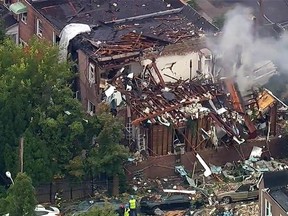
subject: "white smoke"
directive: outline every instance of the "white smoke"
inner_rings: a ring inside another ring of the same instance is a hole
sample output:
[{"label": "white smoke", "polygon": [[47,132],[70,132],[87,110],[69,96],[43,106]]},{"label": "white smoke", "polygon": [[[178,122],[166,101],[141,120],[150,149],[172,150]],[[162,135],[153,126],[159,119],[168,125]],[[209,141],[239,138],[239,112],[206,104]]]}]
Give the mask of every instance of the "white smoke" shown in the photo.
[{"label": "white smoke", "polygon": [[[251,9],[238,6],[226,14],[226,21],[222,32],[219,37],[208,40],[207,45],[219,59],[218,63],[223,67],[222,75],[228,76],[235,76],[242,91],[258,83],[262,85],[268,80],[270,76],[268,76],[269,72],[276,70],[274,64],[283,71],[288,71],[288,34],[284,33],[277,39],[274,37],[260,37],[256,32],[255,26]],[[241,66],[237,67],[236,65],[240,58],[241,60]],[[272,25],[265,27],[272,30]],[[260,71],[258,67],[262,68]]]}]

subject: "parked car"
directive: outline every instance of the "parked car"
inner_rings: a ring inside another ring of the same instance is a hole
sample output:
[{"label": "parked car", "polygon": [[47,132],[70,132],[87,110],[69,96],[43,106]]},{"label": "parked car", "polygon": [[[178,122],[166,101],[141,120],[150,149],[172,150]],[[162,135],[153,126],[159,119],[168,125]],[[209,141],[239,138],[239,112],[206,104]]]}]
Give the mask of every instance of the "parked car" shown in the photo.
[{"label": "parked car", "polygon": [[259,195],[259,190],[255,184],[243,184],[234,191],[225,192],[217,195],[217,199],[220,203],[224,203],[227,204],[232,202],[243,201],[248,200],[257,199]]},{"label": "parked car", "polygon": [[87,212],[94,207],[103,208],[106,204],[111,205],[114,209],[116,211],[114,212],[119,214],[120,209],[121,205],[123,205],[121,201],[117,200],[111,200],[108,202],[103,201],[105,200],[85,200],[77,205],[73,211],[74,212],[72,215],[72,216],[76,216],[81,214]]},{"label": "parked car", "polygon": [[157,209],[166,210],[172,210],[185,209],[190,208],[191,204],[191,200],[189,196],[187,195],[171,194],[173,195],[170,195],[158,198],[152,197],[143,197],[140,201],[140,206],[141,212],[149,214],[154,214]]},{"label": "parked car", "polygon": [[[58,208],[49,206],[44,207],[43,205],[37,205],[35,209],[35,212],[36,216],[60,216],[60,210]],[[3,215],[5,216],[9,216],[9,212],[8,214]]]}]

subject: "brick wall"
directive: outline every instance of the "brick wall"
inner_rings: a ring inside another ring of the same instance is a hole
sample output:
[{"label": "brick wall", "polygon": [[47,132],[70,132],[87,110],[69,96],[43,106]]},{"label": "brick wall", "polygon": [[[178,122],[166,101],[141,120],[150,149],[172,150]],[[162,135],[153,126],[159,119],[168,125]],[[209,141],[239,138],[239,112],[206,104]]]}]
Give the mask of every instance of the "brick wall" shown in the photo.
[{"label": "brick wall", "polygon": [[23,2],[27,7],[27,21],[25,24],[19,17],[19,36],[23,41],[28,42],[34,36],[36,36],[36,25],[37,19],[41,20],[42,25],[43,29],[43,33],[41,38],[45,39],[52,42],[53,40],[53,31],[57,34],[59,34],[58,30],[54,29],[52,25],[39,13],[29,4],[27,2]]},{"label": "brick wall", "polygon": [[[98,102],[98,96],[97,91],[99,83],[99,79],[100,75],[99,74],[99,70],[94,62],[90,60],[88,56],[82,51],[78,49],[78,62],[79,80],[81,96],[81,102],[83,106],[85,111],[87,111],[87,108],[88,100],[92,102],[96,106]],[[88,80],[88,76],[89,64],[90,62],[94,64],[95,64],[95,77],[96,83],[91,85],[90,84]]]},{"label": "brick wall", "polygon": [[[223,165],[227,162],[237,161],[248,158],[252,150],[253,146],[262,147],[266,145],[264,140],[255,140],[238,146],[222,147],[217,150],[211,149],[205,149],[198,151],[200,155],[208,165],[211,164],[219,166],[219,165]],[[174,171],[175,161],[175,155],[165,155],[167,156],[150,157],[146,160],[136,165],[134,164],[127,165],[126,168],[129,176],[132,177],[137,171],[141,171],[144,176],[151,178],[161,178],[169,176],[175,175]],[[288,150],[287,137],[279,139],[279,138],[272,139],[268,146],[272,157],[277,158],[282,158],[288,156]],[[194,163],[197,160],[193,152],[188,152],[181,156],[181,163],[190,173],[193,169]],[[203,169],[200,163],[197,163],[197,169]],[[263,152],[262,156],[269,155],[268,151]]]}]

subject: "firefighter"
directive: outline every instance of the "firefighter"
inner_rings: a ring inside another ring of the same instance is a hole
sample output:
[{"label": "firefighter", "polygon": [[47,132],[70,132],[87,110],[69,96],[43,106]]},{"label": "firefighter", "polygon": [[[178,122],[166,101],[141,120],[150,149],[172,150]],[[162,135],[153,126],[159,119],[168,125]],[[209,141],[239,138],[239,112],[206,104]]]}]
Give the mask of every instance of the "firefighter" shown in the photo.
[{"label": "firefighter", "polygon": [[55,196],[55,200],[56,206],[60,209],[62,202],[61,194],[58,192],[56,192]]},{"label": "firefighter", "polygon": [[129,204],[130,212],[130,216],[137,216],[137,209],[136,200],[132,194],[130,197]]},{"label": "firefighter", "polygon": [[125,205],[124,216],[130,216],[130,211],[129,204],[127,204]]}]

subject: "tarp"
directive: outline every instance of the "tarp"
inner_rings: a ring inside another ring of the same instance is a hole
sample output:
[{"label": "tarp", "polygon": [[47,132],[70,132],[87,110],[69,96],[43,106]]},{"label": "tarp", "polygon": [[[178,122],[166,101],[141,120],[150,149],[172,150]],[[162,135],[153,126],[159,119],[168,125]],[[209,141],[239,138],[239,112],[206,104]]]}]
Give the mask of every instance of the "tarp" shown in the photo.
[{"label": "tarp", "polygon": [[71,40],[78,35],[82,33],[89,32],[91,32],[91,29],[89,25],[83,24],[72,23],[67,25],[62,29],[62,30],[59,36],[60,36],[60,40],[59,45],[60,49],[59,56],[59,61],[62,62],[66,60],[67,58],[68,50],[67,50],[70,40]]},{"label": "tarp", "polygon": [[24,4],[20,2],[16,2],[16,3],[11,4],[9,8],[9,10],[13,12],[13,13],[18,15],[19,14],[25,13],[27,12],[27,8],[25,4],[24,6]]}]

